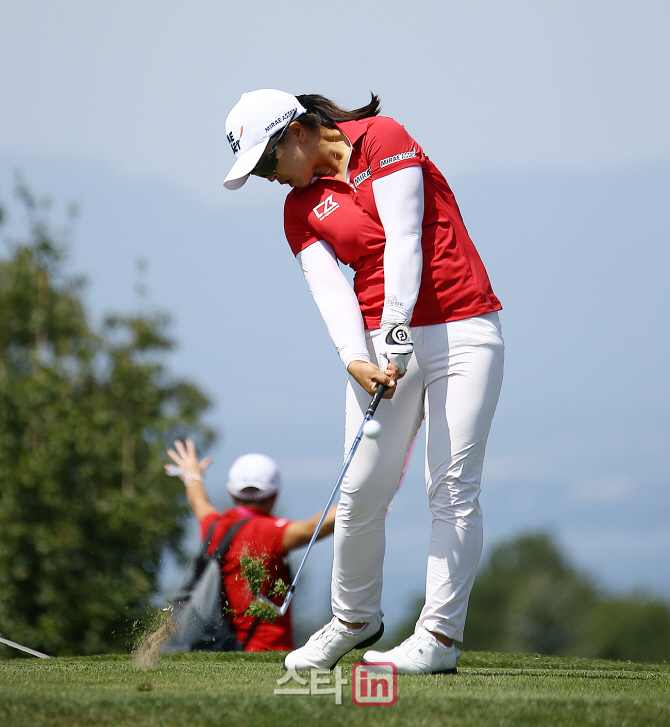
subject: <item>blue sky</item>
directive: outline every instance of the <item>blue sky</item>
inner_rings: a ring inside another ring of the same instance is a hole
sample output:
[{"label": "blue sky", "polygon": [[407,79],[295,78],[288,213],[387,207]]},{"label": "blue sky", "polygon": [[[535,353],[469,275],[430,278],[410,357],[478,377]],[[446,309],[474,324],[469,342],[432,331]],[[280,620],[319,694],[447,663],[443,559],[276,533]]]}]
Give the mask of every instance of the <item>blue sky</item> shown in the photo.
[{"label": "blue sky", "polygon": [[[12,170],[19,168],[36,193],[52,196],[57,210],[76,200],[82,211],[71,246],[70,270],[88,277],[86,297],[94,321],[109,311],[136,310],[136,260],[147,260],[148,304],[171,312],[179,348],[169,361],[173,372],[194,379],[217,403],[209,418],[221,433],[208,483],[215,503],[225,507],[225,473],[236,456],[248,451],[265,451],[280,462],[286,483],[279,510],[290,517],[306,517],[324,504],[342,459],[344,372],[283,236],[283,190],[256,179],[234,194],[220,185],[233,159],[223,131],[226,114],[244,91],[265,87],[326,94],[347,107],[363,104],[371,89],[382,97],[383,112],[402,122],[448,178],[504,308],[502,319],[507,346],[506,381],[489,443],[482,496],[487,546],[518,533],[542,529],[553,533],[573,562],[613,590],[640,587],[670,597],[669,327],[664,314],[668,307],[670,195],[669,5],[664,2],[424,2],[411,7],[395,2],[235,5],[218,2],[46,2],[3,0],[0,30],[0,201],[11,200]],[[384,610],[392,628],[423,586],[429,527],[420,447],[415,448],[409,471],[389,516]],[[318,544],[296,598],[296,612],[316,621],[327,612],[330,544]],[[8,232],[21,225],[11,204]]]}]

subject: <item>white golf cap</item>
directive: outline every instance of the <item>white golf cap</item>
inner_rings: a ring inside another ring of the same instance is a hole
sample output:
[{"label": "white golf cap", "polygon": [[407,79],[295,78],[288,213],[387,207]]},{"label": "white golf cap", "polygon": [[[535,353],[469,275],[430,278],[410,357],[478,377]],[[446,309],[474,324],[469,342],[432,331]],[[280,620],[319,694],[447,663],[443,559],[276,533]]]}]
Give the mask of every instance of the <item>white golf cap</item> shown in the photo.
[{"label": "white golf cap", "polygon": [[294,95],[274,89],[263,89],[244,94],[228,115],[225,126],[227,139],[236,157],[236,161],[223,183],[226,188],[233,190],[242,187],[261,158],[270,138],[286,125],[293,111],[297,109],[296,117],[307,111]]},{"label": "white golf cap", "polygon": [[253,453],[241,456],[233,463],[228,476],[227,490],[233,496],[241,500],[254,501],[262,500],[275,494],[279,491],[281,484],[277,463],[271,458],[265,455]]}]

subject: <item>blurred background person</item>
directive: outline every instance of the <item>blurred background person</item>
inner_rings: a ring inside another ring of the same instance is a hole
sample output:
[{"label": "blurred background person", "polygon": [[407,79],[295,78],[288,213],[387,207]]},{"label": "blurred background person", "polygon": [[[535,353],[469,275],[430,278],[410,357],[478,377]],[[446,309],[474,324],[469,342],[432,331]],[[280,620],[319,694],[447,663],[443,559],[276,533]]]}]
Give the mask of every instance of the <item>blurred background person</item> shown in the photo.
[{"label": "blurred background person", "polygon": [[[240,561],[246,556],[263,559],[270,581],[280,578],[289,586],[291,578],[286,557],[290,551],[307,544],[311,538],[321,515],[320,511],[307,520],[293,521],[273,516],[272,512],[281,487],[280,473],[276,462],[266,455],[254,453],[241,456],[233,463],[228,476],[227,489],[235,505],[221,513],[210,502],[204,486],[204,472],[211,462],[209,457],[199,460],[194,442],[187,438],[185,442],[175,441],[175,448],[167,451],[169,457],[181,471],[180,478],[185,482],[187,498],[191,509],[199,523],[201,540],[205,542],[211,529],[211,536],[207,551],[211,556],[228,530],[241,520],[247,520],[234,535],[230,547],[221,564],[223,589],[228,605],[227,615],[239,641],[248,652],[294,649],[290,607],[285,615],[270,622],[245,614],[254,598],[243,575]],[[332,507],[327,513],[317,539],[333,533],[336,507]]]}]

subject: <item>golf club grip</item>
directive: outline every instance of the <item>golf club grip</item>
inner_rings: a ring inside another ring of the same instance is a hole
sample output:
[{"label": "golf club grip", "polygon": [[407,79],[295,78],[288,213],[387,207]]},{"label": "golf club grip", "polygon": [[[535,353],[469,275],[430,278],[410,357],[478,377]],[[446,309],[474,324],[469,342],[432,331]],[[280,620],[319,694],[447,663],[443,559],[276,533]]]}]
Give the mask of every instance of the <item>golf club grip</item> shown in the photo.
[{"label": "golf club grip", "polygon": [[366,418],[369,414],[370,419],[374,414],[382,398],[388,387],[380,383],[378,383],[377,387],[374,394],[371,402],[368,408],[366,414]]}]

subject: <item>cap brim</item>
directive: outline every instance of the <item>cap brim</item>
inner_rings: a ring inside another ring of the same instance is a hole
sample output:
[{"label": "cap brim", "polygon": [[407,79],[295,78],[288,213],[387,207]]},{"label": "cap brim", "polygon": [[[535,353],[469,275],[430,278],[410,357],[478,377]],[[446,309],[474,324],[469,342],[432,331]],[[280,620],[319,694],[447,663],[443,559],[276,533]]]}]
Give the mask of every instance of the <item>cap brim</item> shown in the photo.
[{"label": "cap brim", "polygon": [[250,149],[237,159],[230,171],[223,182],[224,187],[230,190],[238,189],[244,185],[254,168],[261,158],[269,141],[266,139]]},{"label": "cap brim", "polygon": [[242,491],[247,488],[236,488],[228,486],[226,488],[229,494],[237,499],[249,502],[256,502],[267,499],[275,495],[279,492],[279,487],[272,487],[262,490],[251,485],[247,487],[250,489],[255,489],[255,494],[251,495],[247,492]]}]

